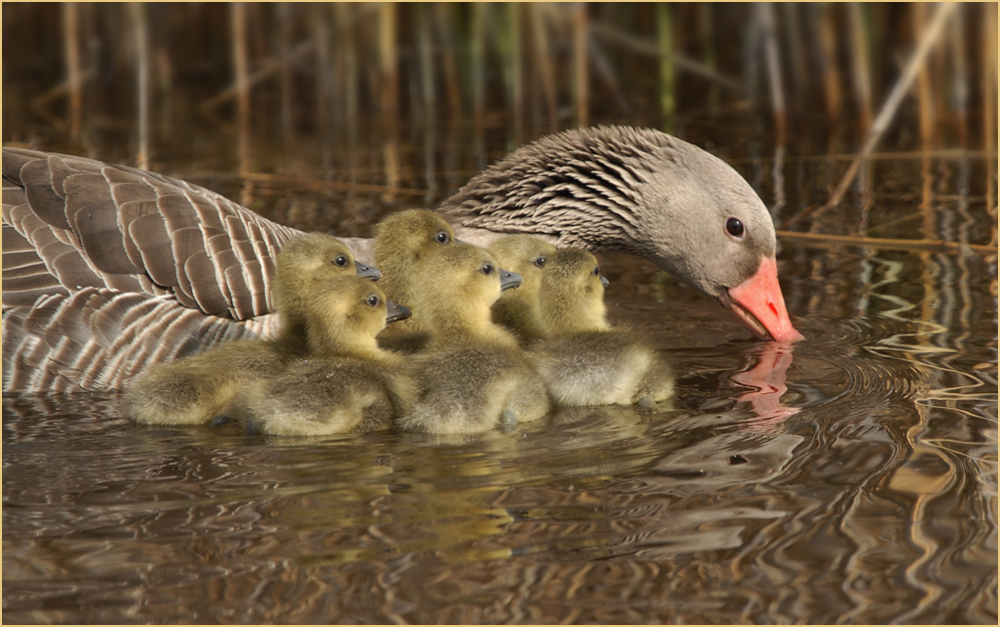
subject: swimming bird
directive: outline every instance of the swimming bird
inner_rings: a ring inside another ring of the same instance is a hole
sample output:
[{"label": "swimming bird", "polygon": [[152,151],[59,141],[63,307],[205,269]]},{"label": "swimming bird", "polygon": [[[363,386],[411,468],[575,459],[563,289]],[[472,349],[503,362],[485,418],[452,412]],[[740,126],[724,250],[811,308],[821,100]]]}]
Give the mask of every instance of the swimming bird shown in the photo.
[{"label": "swimming bird", "polygon": [[514,333],[523,346],[548,336],[539,305],[539,291],[541,287],[543,274],[548,257],[556,252],[556,248],[542,239],[528,235],[508,235],[499,238],[489,245],[487,249],[502,267],[523,276],[523,283],[518,289],[504,291],[491,308],[493,321]]},{"label": "swimming bird", "polygon": [[453,223],[458,239],[483,246],[502,233],[527,233],[546,239],[559,248],[573,246],[593,251],[621,251],[645,258],[719,302],[737,316],[755,337],[787,342],[803,338],[790,323],[777,277],[774,225],[766,207],[747,182],[726,162],[687,142],[656,130],[619,126],[600,126],[552,134],[522,147],[471,179],[459,192],[443,202],[437,211]]},{"label": "swimming bird", "polygon": [[321,283],[331,278],[354,274],[363,278],[378,280],[383,276],[378,269],[354,260],[352,252],[338,239],[322,233],[309,233],[294,238],[285,244],[277,255],[276,264],[274,294],[275,305],[281,316],[281,331],[275,342],[286,344],[288,348],[300,353],[309,352],[308,339],[310,311]]},{"label": "swimming bird", "polygon": [[273,372],[242,381],[238,392],[224,413],[241,422],[250,432],[284,436],[311,436],[387,429],[412,405],[413,385],[404,370],[404,359],[378,348],[375,336],[389,323],[404,319],[411,314],[408,308],[386,300],[384,293],[374,284],[355,277],[341,277],[320,282],[305,311],[310,351],[310,357],[294,359]]},{"label": "swimming bird", "polygon": [[[450,224],[439,215],[429,210],[411,209],[394,213],[381,220],[375,228],[374,258],[383,270],[382,287],[389,299],[402,303],[413,303],[420,263],[455,241],[454,232]],[[408,319],[386,329],[379,339],[382,346],[400,352],[411,353],[420,351],[428,342],[430,325],[425,311],[417,307]]]},{"label": "swimming bird", "polygon": [[335,238],[322,234],[310,233],[289,240],[278,255],[274,291],[280,314],[281,327],[272,338],[227,342],[206,351],[166,363],[156,364],[129,386],[125,398],[128,413],[138,422],[153,424],[205,424],[226,407],[247,380],[280,370],[296,359],[318,354],[333,354],[337,347],[329,345],[324,325],[313,322],[318,316],[315,303],[329,284],[324,282],[341,277],[368,285],[378,275],[377,271],[363,264],[356,264],[349,250]]},{"label": "swimming bird", "polygon": [[491,321],[490,308],[504,289],[516,287],[522,280],[517,274],[501,270],[487,251],[460,243],[439,251],[421,262],[419,268],[422,280],[415,288],[414,310],[422,309],[432,325],[432,340],[425,352],[414,358],[412,371],[417,387],[413,408],[395,423],[401,430],[443,434],[480,432],[539,419],[548,412],[550,403],[546,392],[537,375],[525,360],[514,336]]},{"label": "swimming bird", "polygon": [[674,380],[670,367],[647,338],[631,331],[611,327],[606,320],[606,309],[603,299],[606,281],[600,272],[597,260],[590,252],[575,248],[565,248],[557,251],[548,258],[542,278],[539,300],[543,320],[550,338],[533,344],[528,352],[529,360],[544,380],[549,393],[557,404],[568,406],[584,405],[637,404],[648,406],[670,398],[674,391]]},{"label": "swimming bird", "polygon": [[[119,387],[148,365],[190,350],[192,344],[207,346],[230,338],[260,335],[271,327],[265,316],[275,309],[267,288],[273,278],[273,256],[297,230],[271,222],[211,191],[161,175],[78,157],[7,147],[3,149],[3,338],[4,392],[45,392]],[[790,323],[777,279],[774,227],[766,208],[747,182],[722,160],[682,140],[652,129],[611,126],[561,132],[524,146],[475,177],[437,211],[455,226],[458,238],[482,245],[502,233],[530,233],[557,245],[625,251],[650,260],[729,308],[757,338],[790,341],[801,337]],[[346,239],[359,260],[372,262],[371,240]]]}]

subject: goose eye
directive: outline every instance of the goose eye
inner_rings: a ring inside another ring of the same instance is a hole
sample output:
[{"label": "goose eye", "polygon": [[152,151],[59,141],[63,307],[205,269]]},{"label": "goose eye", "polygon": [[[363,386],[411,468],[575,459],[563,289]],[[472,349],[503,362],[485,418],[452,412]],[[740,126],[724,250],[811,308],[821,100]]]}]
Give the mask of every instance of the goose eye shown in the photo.
[{"label": "goose eye", "polygon": [[381,300],[379,296],[375,295],[368,296],[367,303],[373,307],[377,307],[381,304]]},{"label": "goose eye", "polygon": [[491,264],[487,263],[482,266],[481,270],[483,274],[488,276],[492,274],[494,270],[493,266]]},{"label": "goose eye", "polygon": [[734,217],[731,217],[727,219],[725,226],[727,233],[731,236],[737,239],[742,239],[745,232],[744,224],[738,219]]},{"label": "goose eye", "polygon": [[540,257],[534,261],[534,263],[537,267],[542,268],[546,265],[547,258],[543,256],[544,257]]},{"label": "goose eye", "polygon": [[445,244],[449,242],[451,238],[447,232],[442,231],[437,234],[435,239],[438,243]]},{"label": "goose eye", "polygon": [[600,273],[599,266],[595,266],[594,270],[592,272],[593,275],[596,276],[600,276]]},{"label": "goose eye", "polygon": [[344,267],[348,265],[348,259],[345,255],[341,255],[334,259],[332,263],[339,267]]}]

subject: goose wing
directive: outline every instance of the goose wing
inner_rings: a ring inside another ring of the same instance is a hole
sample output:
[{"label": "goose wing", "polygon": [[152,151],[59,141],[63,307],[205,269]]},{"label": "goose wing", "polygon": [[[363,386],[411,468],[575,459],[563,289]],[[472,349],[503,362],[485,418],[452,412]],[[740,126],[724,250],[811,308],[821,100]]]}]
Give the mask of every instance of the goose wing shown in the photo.
[{"label": "goose wing", "polygon": [[153,364],[180,358],[221,342],[251,338],[274,333],[278,322],[274,313],[242,321],[207,315],[182,305],[169,294],[154,295],[137,292],[123,292],[102,287],[85,287],[68,293],[56,293],[41,297],[33,304],[5,308],[3,318],[3,390],[25,393],[79,392],[88,390],[119,389]]},{"label": "goose wing", "polygon": [[41,296],[64,295],[89,287],[172,297],[182,306],[232,320],[244,320],[273,311],[268,288],[274,269],[273,258],[282,243],[300,231],[274,223],[209,190],[162,175],[78,157],[7,147],[3,148],[3,308],[31,305]]},{"label": "goose wing", "polygon": [[67,392],[118,388],[153,364],[184,356],[223,341],[268,335],[278,326],[269,291],[277,249],[300,231],[273,223],[209,190],[161,175],[78,157],[5,147],[2,162],[3,389],[5,393]]}]

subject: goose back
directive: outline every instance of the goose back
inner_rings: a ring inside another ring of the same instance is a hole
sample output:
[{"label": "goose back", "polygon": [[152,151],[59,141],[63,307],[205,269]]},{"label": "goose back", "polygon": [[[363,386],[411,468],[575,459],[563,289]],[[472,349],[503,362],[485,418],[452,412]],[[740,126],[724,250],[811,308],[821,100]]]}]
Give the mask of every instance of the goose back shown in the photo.
[{"label": "goose back", "polygon": [[[274,273],[274,257],[283,242],[301,231],[272,222],[207,189],[154,173],[82,158],[8,147],[3,149],[4,305],[31,305],[39,295],[91,287],[157,295],[170,293],[183,305],[215,316],[243,320],[273,311],[268,288]],[[8,267],[7,243],[12,245],[16,262]]]},{"label": "goose back", "polygon": [[3,148],[3,359],[5,392],[65,392],[119,388],[154,363],[179,358],[219,342],[256,337],[279,329],[269,288],[274,279],[276,253],[284,242],[301,232],[270,221],[207,189],[158,174],[83,158],[8,147]]}]

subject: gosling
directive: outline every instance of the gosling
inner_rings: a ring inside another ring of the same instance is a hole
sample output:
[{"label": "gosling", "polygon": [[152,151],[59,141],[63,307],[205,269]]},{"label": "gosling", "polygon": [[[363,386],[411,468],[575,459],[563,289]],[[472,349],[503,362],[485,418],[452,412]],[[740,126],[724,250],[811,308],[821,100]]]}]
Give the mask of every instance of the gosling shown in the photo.
[{"label": "gosling", "polygon": [[[380,284],[389,300],[409,305],[415,302],[415,289],[418,279],[415,270],[423,260],[454,243],[455,235],[451,225],[436,213],[428,210],[412,209],[390,214],[376,225],[374,255],[376,264],[384,274]],[[430,328],[425,312],[413,307],[413,315],[408,319],[392,327],[385,337],[397,337],[405,333],[426,333]]]},{"label": "gosling", "polygon": [[528,353],[531,362],[543,379],[554,402],[562,406],[633,404],[650,407],[674,394],[674,380],[670,367],[646,338],[629,330],[612,328],[607,321],[603,296],[607,281],[601,274],[596,257],[582,249],[567,248],[559,250],[548,258],[543,275],[539,301],[541,318],[551,339],[536,343]]},{"label": "gosling", "polygon": [[328,235],[313,233],[297,237],[286,243],[276,259],[275,299],[281,322],[281,329],[276,337],[227,343],[180,360],[155,366],[125,391],[124,404],[126,413],[139,423],[162,425],[206,425],[225,409],[247,381],[282,369],[295,359],[309,354],[305,319],[307,303],[321,281],[338,276],[361,276],[367,278],[378,278],[379,274],[374,268],[355,262],[353,254],[342,242]]},{"label": "gosling", "polygon": [[375,284],[356,277],[338,277],[319,283],[316,295],[306,303],[306,326],[313,358],[294,360],[276,376],[259,377],[245,382],[239,395],[227,412],[227,416],[241,422],[248,432],[281,436],[315,436],[389,429],[412,403],[413,386],[403,369],[403,359],[378,347],[375,336],[389,323],[404,319],[411,314],[406,307],[387,301],[383,293]]},{"label": "gosling", "polygon": [[460,242],[421,261],[413,308],[420,311],[432,325],[431,341],[426,353],[414,358],[414,373],[417,389],[414,407],[396,423],[401,430],[441,434],[477,433],[499,428],[510,429],[518,423],[537,420],[549,412],[550,404],[544,385],[523,356],[514,335],[492,322],[490,309],[503,290],[516,287],[522,281],[518,275],[501,270],[489,252]]},{"label": "gosling", "polygon": [[515,334],[522,346],[527,346],[536,341],[548,338],[549,334],[540,310],[539,295],[547,258],[556,253],[556,248],[547,242],[535,236],[518,234],[501,237],[489,245],[487,249],[502,267],[523,276],[523,284],[517,289],[504,291],[491,308],[492,320]]}]

